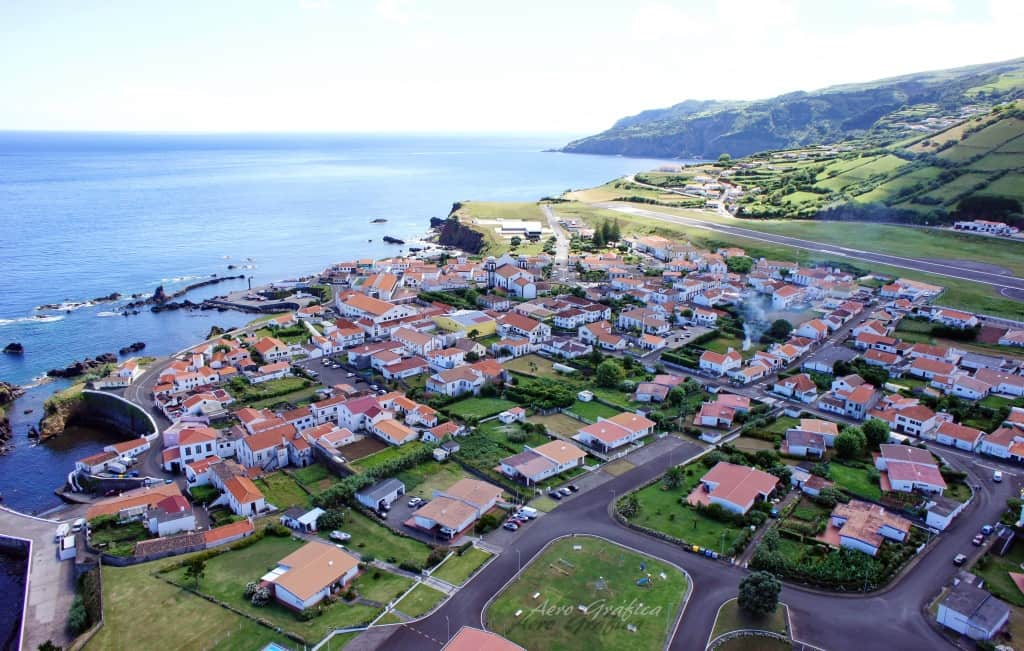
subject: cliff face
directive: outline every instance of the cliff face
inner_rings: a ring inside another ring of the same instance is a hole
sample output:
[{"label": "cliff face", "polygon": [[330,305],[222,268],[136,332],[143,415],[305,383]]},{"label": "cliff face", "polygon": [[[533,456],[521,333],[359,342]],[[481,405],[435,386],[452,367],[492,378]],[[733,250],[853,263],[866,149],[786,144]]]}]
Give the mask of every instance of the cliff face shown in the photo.
[{"label": "cliff face", "polygon": [[10,422],[7,416],[7,409],[22,392],[21,387],[4,382],[0,382],[0,444],[9,440],[11,436]]},{"label": "cliff face", "polygon": [[484,247],[484,239],[483,234],[461,223],[454,217],[448,217],[441,226],[438,241],[440,245],[452,246],[467,252],[475,254],[480,253]]},{"label": "cliff face", "polygon": [[69,422],[85,410],[85,403],[81,391],[83,385],[76,385],[66,390],[58,393],[46,401],[44,415],[39,424],[39,437],[41,441],[62,433]]}]

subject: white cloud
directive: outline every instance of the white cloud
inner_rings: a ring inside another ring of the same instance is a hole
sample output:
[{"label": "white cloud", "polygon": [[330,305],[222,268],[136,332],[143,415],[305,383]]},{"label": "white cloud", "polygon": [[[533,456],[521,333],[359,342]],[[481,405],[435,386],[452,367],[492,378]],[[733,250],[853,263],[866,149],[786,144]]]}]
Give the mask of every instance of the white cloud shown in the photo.
[{"label": "white cloud", "polygon": [[907,8],[918,14],[934,14],[946,16],[952,14],[955,10],[955,6],[952,0],[887,0],[886,6],[896,8]]},{"label": "white cloud", "polygon": [[377,16],[389,22],[402,25],[408,24],[411,18],[409,9],[411,2],[408,0],[378,0],[375,9]]}]

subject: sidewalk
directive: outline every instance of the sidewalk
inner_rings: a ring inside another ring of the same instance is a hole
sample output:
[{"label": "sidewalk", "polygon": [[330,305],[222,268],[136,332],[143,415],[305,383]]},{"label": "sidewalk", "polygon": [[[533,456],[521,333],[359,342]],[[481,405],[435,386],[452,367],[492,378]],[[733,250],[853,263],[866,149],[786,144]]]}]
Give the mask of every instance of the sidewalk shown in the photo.
[{"label": "sidewalk", "polygon": [[[756,551],[758,544],[767,531],[772,525],[772,521],[768,520],[758,530],[748,544],[745,550],[737,560],[736,564],[742,567],[746,567]],[[780,512],[792,502],[800,499],[802,493],[794,490],[789,492],[787,495],[776,507]]]}]

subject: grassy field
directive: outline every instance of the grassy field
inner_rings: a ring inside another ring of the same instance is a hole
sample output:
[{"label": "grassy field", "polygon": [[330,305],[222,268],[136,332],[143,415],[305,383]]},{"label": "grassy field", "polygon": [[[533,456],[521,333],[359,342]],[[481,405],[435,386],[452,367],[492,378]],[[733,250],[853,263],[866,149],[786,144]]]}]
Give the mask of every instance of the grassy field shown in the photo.
[{"label": "grassy field", "polygon": [[287,645],[294,644],[283,635],[223,608],[217,607],[197,596],[152,576],[154,564],[148,563],[124,568],[102,567],[103,599],[105,624],[87,646],[90,651],[111,651],[130,648],[141,649],[201,648],[228,651],[235,649],[258,649],[272,641]]},{"label": "grassy field", "polygon": [[406,485],[406,491],[408,496],[416,495],[428,499],[433,499],[433,490],[444,490],[461,479],[472,477],[462,467],[455,463],[450,461],[443,463],[431,460],[401,472],[396,477]]},{"label": "grassy field", "polygon": [[317,392],[321,387],[317,384],[282,395],[253,401],[248,405],[255,409],[260,409],[273,407],[285,403],[298,406],[314,401]]},{"label": "grassy field", "polygon": [[450,415],[459,419],[474,418],[483,419],[498,414],[512,407],[516,407],[516,403],[501,399],[472,397],[452,404],[445,408]]},{"label": "grassy field", "polygon": [[333,474],[324,466],[318,462],[312,465],[291,471],[292,477],[301,484],[314,493],[322,491],[340,481],[340,477]]},{"label": "grassy field", "polygon": [[237,381],[227,383],[224,387],[236,400],[233,407],[237,408],[257,404],[276,404],[286,399],[284,395],[300,394],[309,389],[320,388],[307,379],[299,377],[286,377],[257,384],[247,384]]},{"label": "grassy field", "polygon": [[569,409],[577,415],[591,421],[597,421],[599,417],[608,418],[618,415],[620,411],[601,403],[595,401],[583,402],[577,400]]},{"label": "grassy field", "polygon": [[386,604],[397,598],[412,587],[414,582],[409,578],[383,571],[370,568],[357,578],[353,586],[360,597],[380,603]]},{"label": "grassy field", "polygon": [[[327,607],[323,615],[303,622],[290,610],[274,602],[262,607],[255,606],[243,595],[247,581],[258,581],[260,576],[274,567],[280,559],[303,545],[302,541],[291,538],[278,538],[269,536],[251,546],[219,555],[206,561],[204,577],[199,582],[198,590],[256,618],[263,618],[285,631],[300,635],[309,642],[316,642],[332,629],[369,623],[379,610],[365,605],[339,602]],[[184,577],[185,568],[179,568],[163,574],[166,578],[182,586],[193,586],[192,581]],[[206,608],[215,609],[211,604],[203,604]]]},{"label": "grassy field", "polygon": [[309,503],[310,497],[302,488],[294,478],[278,470],[254,481],[256,485],[263,493],[267,501],[282,510],[292,506],[304,506]]},{"label": "grassy field", "polygon": [[537,377],[543,377],[556,379],[563,376],[553,369],[553,362],[536,354],[531,354],[508,361],[502,365],[507,369],[514,372]]},{"label": "grassy field", "polygon": [[394,608],[411,617],[420,617],[428,612],[444,599],[445,594],[422,583],[418,585],[401,600]]},{"label": "grassy field", "polygon": [[740,609],[735,598],[724,603],[718,613],[711,635],[712,639],[730,631],[748,629],[766,630],[784,635],[788,635],[787,609],[785,605],[780,604],[772,614],[762,617],[756,617]]},{"label": "grassy field", "polygon": [[461,556],[453,555],[446,561],[433,573],[434,577],[454,585],[461,585],[480,567],[493,555],[475,547],[469,547]]},{"label": "grassy field", "polygon": [[1001,557],[989,554],[976,564],[972,571],[984,579],[988,590],[997,597],[1009,603],[1019,607],[1024,607],[1024,596],[1009,576],[1009,572],[1022,572],[1021,565],[1024,561],[1024,543],[1017,541],[1006,556]]},{"label": "grassy field", "polygon": [[697,465],[698,470],[689,475],[683,487],[670,490],[665,490],[660,482],[642,489],[636,493],[640,506],[639,514],[630,521],[638,525],[655,530],[700,546],[721,552],[730,549],[733,541],[743,533],[735,526],[703,516],[692,507],[681,504],[680,500],[686,497],[704,470],[703,466]]},{"label": "grassy field", "polygon": [[[594,538],[579,536],[555,542],[536,558],[519,578],[506,589],[485,613],[488,628],[527,648],[557,651],[575,649],[654,649],[662,647],[675,622],[687,585],[686,578],[675,568],[657,560]],[[645,604],[643,614],[617,615],[606,609],[637,602]],[[638,586],[637,581],[646,574],[652,578],[647,586]],[[579,604],[591,604],[585,615],[577,610]]]},{"label": "grassy field", "polygon": [[372,555],[381,560],[395,559],[399,562],[403,560],[424,564],[430,551],[428,546],[414,539],[400,536],[358,511],[350,510],[346,514],[343,526],[345,532],[351,534],[352,540],[348,547],[362,555]]},{"label": "grassy field", "polygon": [[577,433],[585,424],[562,413],[556,413],[546,416],[535,415],[528,418],[529,423],[530,422],[543,424],[549,432],[563,436],[571,437]]},{"label": "grassy field", "polygon": [[361,471],[368,471],[392,460],[401,458],[412,453],[426,445],[423,441],[412,441],[401,446],[396,447],[392,446],[387,447],[379,451],[350,463],[351,466]]},{"label": "grassy field", "polygon": [[867,498],[877,500],[881,498],[881,489],[878,481],[870,481],[867,475],[867,470],[842,465],[832,462],[829,466],[831,480],[840,488],[844,489],[853,494]]},{"label": "grassy field", "polygon": [[[538,204],[531,202],[499,202],[467,201],[462,203],[456,215],[463,224],[472,225],[474,219],[489,220],[503,219],[510,220],[522,220],[547,222]],[[493,225],[480,225],[473,227],[484,235],[485,246],[481,254],[497,256],[509,251],[511,247],[509,241],[499,236],[495,231]],[[515,252],[528,253],[537,253],[532,248],[540,249],[536,245],[524,244]]]}]

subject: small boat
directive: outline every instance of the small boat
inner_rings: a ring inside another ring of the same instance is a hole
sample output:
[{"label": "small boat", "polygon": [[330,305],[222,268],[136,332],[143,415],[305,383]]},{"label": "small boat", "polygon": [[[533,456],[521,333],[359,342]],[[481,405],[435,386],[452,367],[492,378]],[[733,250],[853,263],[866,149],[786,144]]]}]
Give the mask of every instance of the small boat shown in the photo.
[{"label": "small boat", "polygon": [[385,236],[382,238],[384,242],[392,244],[398,244],[400,245],[405,243],[404,240],[390,236]]},{"label": "small boat", "polygon": [[371,223],[376,224],[382,223],[386,223],[388,220],[384,218],[378,218],[371,220],[370,224]]}]

